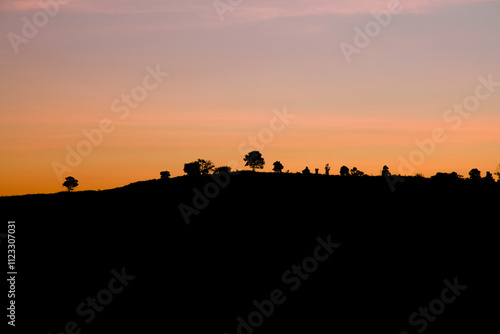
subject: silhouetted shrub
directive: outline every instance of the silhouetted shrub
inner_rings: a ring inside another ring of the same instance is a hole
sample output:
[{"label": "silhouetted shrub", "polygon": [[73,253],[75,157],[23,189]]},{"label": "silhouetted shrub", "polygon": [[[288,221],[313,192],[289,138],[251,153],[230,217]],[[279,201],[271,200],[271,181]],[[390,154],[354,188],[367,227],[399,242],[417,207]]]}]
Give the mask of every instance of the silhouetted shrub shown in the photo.
[{"label": "silhouetted shrub", "polygon": [[331,168],[330,168],[329,164],[326,164],[324,168],[325,168],[325,175],[329,175],[329,172]]},{"label": "silhouetted shrub", "polygon": [[160,173],[160,177],[161,175],[160,179],[164,180],[169,179],[171,175],[169,171],[163,171],[161,172]]},{"label": "silhouetted shrub", "polygon": [[201,172],[200,169],[200,163],[197,161],[193,162],[184,164],[184,172],[189,176],[199,176]]},{"label": "silhouetted shrub", "polygon": [[200,167],[200,172],[202,175],[206,175],[210,173],[210,171],[214,170],[215,166],[212,161],[209,160],[199,159],[196,161],[199,163]]},{"label": "silhouetted shrub", "polygon": [[349,168],[346,166],[342,166],[340,169],[340,175],[343,176],[349,176]]},{"label": "silhouetted shrub", "polygon": [[219,174],[225,172],[229,174],[231,171],[231,167],[227,166],[222,166],[215,168],[214,173],[215,174]]},{"label": "silhouetted shrub", "polygon": [[365,173],[359,170],[355,167],[353,167],[350,172],[350,175],[355,176],[363,176],[364,174]]},{"label": "silhouetted shrub", "polygon": [[443,182],[452,182],[460,180],[462,176],[457,174],[456,172],[448,173],[439,172],[432,176],[431,175],[431,180]]},{"label": "silhouetted shrub", "polygon": [[382,169],[381,175],[384,176],[389,176],[392,174],[389,171],[389,167],[386,165],[384,165]]},{"label": "silhouetted shrub", "polygon": [[481,172],[476,168],[472,169],[469,173],[470,178],[469,176],[469,178],[472,180],[480,180],[481,178]]},{"label": "silhouetted shrub", "polygon": [[281,173],[284,167],[281,163],[280,161],[277,161],[273,163],[274,169],[273,167],[273,171],[277,173]]},{"label": "silhouetted shrub", "polygon": [[486,182],[491,183],[495,182],[495,181],[491,172],[487,171],[486,174],[486,176],[482,179]]}]

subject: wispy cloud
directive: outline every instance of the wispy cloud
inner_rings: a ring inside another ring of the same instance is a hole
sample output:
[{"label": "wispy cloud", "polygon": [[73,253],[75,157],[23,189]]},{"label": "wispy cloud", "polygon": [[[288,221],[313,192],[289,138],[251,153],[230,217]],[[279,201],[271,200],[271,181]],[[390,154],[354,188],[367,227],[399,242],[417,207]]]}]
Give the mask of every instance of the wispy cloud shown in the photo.
[{"label": "wispy cloud", "polygon": [[121,14],[130,13],[146,13],[169,12],[180,12],[198,10],[204,8],[211,8],[211,3],[203,1],[191,1],[169,0],[165,1],[159,0],[144,0],[140,1],[126,0],[67,0],[67,3],[59,4],[57,0],[52,1],[48,0],[3,0],[0,4],[0,10],[31,10],[38,9],[42,6],[53,6],[53,3],[58,3],[60,8],[68,10],[74,10],[82,12],[109,13]]},{"label": "wispy cloud", "polygon": [[[334,14],[352,14],[367,13],[371,11],[387,8],[388,4],[397,0],[277,0],[273,1],[265,0],[244,0],[235,12],[235,16],[259,19],[296,16]],[[213,11],[213,1],[209,0],[143,0],[139,1],[133,0],[70,0],[65,4],[59,6],[69,9],[90,12],[113,13],[175,12],[198,11]],[[406,12],[415,13],[426,13],[441,9],[445,7],[460,4],[486,2],[496,2],[500,0],[422,0],[418,1],[404,0],[399,0],[400,4],[404,7]],[[3,0],[0,5],[0,10],[28,10],[40,8],[40,0]],[[52,3],[57,1],[42,1],[42,3]]]},{"label": "wispy cloud", "polygon": [[231,15],[242,19],[255,20],[270,19],[284,17],[313,16],[322,15],[352,15],[368,13],[388,8],[389,4],[394,2],[399,3],[405,13],[418,14],[422,14],[431,13],[454,5],[478,3],[483,2],[498,2],[498,0],[423,0],[419,1],[403,0],[313,0],[277,0],[272,2],[264,0],[253,0],[242,3]]},{"label": "wispy cloud", "polygon": [[[214,6],[214,0],[68,0],[67,3],[58,5],[60,12],[86,16],[92,15],[113,16],[111,23],[112,29],[127,30],[187,30],[192,29],[223,28],[229,25],[235,25],[290,18],[309,18],[335,16],[348,17],[387,9],[389,4],[397,0],[244,0],[232,10],[225,13],[227,20],[221,21]],[[456,5],[489,2],[500,2],[500,0],[427,0],[414,1],[410,0],[399,0],[404,13],[417,14],[427,14]],[[58,4],[58,0],[1,0],[0,5],[0,14],[9,15],[13,18],[17,15],[28,15],[44,6],[53,8],[54,4]],[[320,22],[315,22],[307,28],[301,25],[301,32],[314,32],[322,30]],[[220,0],[227,4],[228,0]]]}]

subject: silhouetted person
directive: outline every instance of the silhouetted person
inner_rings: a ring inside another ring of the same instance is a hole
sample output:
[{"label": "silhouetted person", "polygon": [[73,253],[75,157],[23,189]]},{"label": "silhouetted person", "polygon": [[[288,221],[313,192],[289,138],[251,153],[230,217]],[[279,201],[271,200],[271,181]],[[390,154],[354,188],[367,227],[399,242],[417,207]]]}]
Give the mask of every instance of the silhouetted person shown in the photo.
[{"label": "silhouetted person", "polygon": [[469,173],[470,179],[473,180],[480,180],[481,178],[481,172],[476,168],[472,169]]},{"label": "silhouetted person", "polygon": [[318,175],[319,174],[319,170],[317,167],[315,170],[315,175]]},{"label": "silhouetted person", "polygon": [[169,171],[164,171],[160,172],[161,179],[160,177],[160,179],[164,180],[169,179],[171,175]]},{"label": "silhouetted person", "polygon": [[325,167],[325,175],[329,175],[330,168],[329,164],[326,164]]},{"label": "silhouetted person", "polygon": [[306,175],[310,175],[311,173],[308,167],[306,165],[306,167],[302,172],[302,174]]},{"label": "silhouetted person", "polygon": [[73,189],[79,185],[77,180],[74,177],[70,176],[65,178],[66,181],[62,185],[68,189],[68,192],[72,191]]},{"label": "silhouetted person", "polygon": [[197,161],[193,162],[184,164],[184,172],[189,176],[199,176],[201,172],[200,171],[200,163]]},{"label": "silhouetted person", "polygon": [[261,153],[258,151],[251,151],[245,156],[243,160],[246,162],[244,166],[248,166],[253,169],[251,170],[255,172],[255,169],[263,169],[265,162],[263,158]]},{"label": "silhouetted person", "polygon": [[346,166],[342,166],[340,169],[340,175],[343,176],[349,176],[349,168]]},{"label": "silhouetted person", "polygon": [[277,161],[273,163],[274,168],[273,169],[274,172],[278,173],[282,173],[282,171],[284,167],[281,163],[280,161]]}]

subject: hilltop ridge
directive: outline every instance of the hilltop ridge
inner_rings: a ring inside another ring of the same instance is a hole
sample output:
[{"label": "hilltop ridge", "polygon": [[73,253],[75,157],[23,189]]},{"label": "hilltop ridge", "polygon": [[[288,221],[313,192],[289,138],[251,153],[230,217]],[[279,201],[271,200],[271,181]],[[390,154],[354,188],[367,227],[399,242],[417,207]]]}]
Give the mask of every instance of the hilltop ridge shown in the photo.
[{"label": "hilltop ridge", "polygon": [[[43,309],[19,297],[19,303],[26,305],[23,313],[35,323],[42,332],[59,332],[67,321],[74,319],[85,332],[138,329],[145,331],[161,327],[174,330],[180,326],[189,334],[203,330],[216,333],[245,331],[240,322],[255,310],[255,305],[268,300],[282,301],[262,324],[254,328],[255,333],[272,333],[299,330],[309,332],[330,326],[358,332],[368,331],[376,322],[381,331],[398,333],[408,328],[408,317],[439,294],[445,280],[469,286],[457,300],[438,321],[428,324],[431,333],[486,326],[476,306],[482,303],[493,278],[493,265],[498,251],[493,214],[500,197],[499,184],[495,183],[408,178],[392,193],[384,177],[351,177],[243,172],[231,175],[217,191],[213,185],[217,183],[211,175],[135,182],[126,186],[109,190],[6,197],[0,199],[0,205],[10,221],[16,219],[19,251],[25,277],[37,277],[38,285],[23,285],[23,295],[45,302]],[[111,270],[122,270],[136,279],[92,322],[88,324],[74,311],[81,301],[100,290]],[[318,247],[318,240],[339,246],[305,278],[293,273],[293,265],[301,265]],[[194,209],[187,224],[179,207],[183,204]]]}]

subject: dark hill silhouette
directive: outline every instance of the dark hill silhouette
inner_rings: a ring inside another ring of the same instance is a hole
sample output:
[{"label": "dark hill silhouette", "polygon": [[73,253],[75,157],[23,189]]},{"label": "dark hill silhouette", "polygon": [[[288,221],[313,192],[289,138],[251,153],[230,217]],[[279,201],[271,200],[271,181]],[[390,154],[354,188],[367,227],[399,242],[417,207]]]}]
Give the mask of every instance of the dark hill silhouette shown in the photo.
[{"label": "dark hill silhouette", "polygon": [[[193,205],[194,189],[203,190],[213,179],[211,175],[144,181],[109,190],[6,197],[0,198],[0,207],[17,225],[19,275],[19,313],[31,321],[19,320],[19,331],[33,324],[42,333],[60,333],[68,321],[75,321],[85,333],[163,331],[189,333],[237,333],[238,317],[245,318],[257,308],[251,302],[269,299],[271,291],[281,288],[286,298],[253,333],[348,333],[379,332],[384,333],[417,332],[408,322],[409,316],[440,296],[444,280],[457,279],[468,288],[433,321],[428,321],[427,333],[482,332],[495,317],[493,310],[484,306],[496,284],[495,266],[498,250],[495,209],[500,195],[499,183],[477,182],[409,177],[392,192],[384,177],[350,177],[280,173],[231,172],[230,183],[186,224],[178,208],[181,203]],[[88,324],[75,312],[76,306],[108,285],[111,270],[124,268],[135,279]],[[314,253],[319,238],[329,237],[341,246],[292,292],[281,278],[285,272]]]}]

